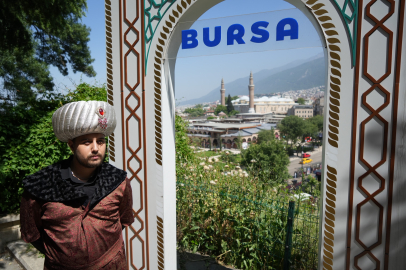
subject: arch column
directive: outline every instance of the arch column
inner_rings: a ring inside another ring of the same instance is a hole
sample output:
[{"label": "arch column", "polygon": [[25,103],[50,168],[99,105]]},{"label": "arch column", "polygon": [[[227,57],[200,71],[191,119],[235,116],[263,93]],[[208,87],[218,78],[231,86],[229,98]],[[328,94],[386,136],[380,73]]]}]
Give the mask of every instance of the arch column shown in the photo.
[{"label": "arch column", "polygon": [[[404,254],[406,239],[402,226],[406,217],[403,206],[406,202],[402,193],[406,184],[404,167],[402,163],[406,154],[403,144],[406,119],[405,88],[406,69],[403,54],[404,21],[405,1],[393,1],[358,0],[350,1],[311,0],[306,1],[286,0],[304,12],[313,23],[325,46],[327,88],[325,102],[322,195],[323,206],[320,227],[320,246],[319,269],[402,269],[406,263]],[[192,25],[197,18],[220,0],[175,0],[171,2],[164,0],[149,7],[149,1],[137,0],[106,1],[106,30],[107,86],[108,102],[115,107],[119,119],[115,134],[109,137],[110,163],[127,171],[133,189],[135,222],[124,234],[129,269],[176,269],[176,194],[174,128],[174,69],[176,61],[165,60],[167,55],[176,56],[180,43],[181,31],[174,26],[180,22]],[[156,23],[148,20],[148,14],[158,14],[154,19]]]}]

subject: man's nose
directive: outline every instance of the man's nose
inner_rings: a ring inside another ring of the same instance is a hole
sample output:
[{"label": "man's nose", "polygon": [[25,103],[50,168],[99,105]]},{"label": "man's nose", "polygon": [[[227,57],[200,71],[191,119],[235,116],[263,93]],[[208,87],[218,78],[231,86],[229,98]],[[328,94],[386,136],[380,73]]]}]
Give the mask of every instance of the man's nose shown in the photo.
[{"label": "man's nose", "polygon": [[98,145],[97,141],[93,141],[92,146],[92,151],[94,152],[98,152],[99,145]]}]

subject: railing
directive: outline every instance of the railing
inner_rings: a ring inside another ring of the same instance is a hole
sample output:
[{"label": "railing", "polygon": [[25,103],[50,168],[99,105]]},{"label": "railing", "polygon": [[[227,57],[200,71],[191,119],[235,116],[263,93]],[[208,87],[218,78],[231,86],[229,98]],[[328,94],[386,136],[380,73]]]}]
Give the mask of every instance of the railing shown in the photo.
[{"label": "railing", "polygon": [[270,196],[259,191],[253,192],[240,187],[219,187],[214,184],[186,180],[182,179],[177,182],[177,239],[179,248],[195,252],[201,252],[209,255],[224,263],[240,269],[317,269],[319,207],[310,202],[299,199],[294,202],[290,196]]}]

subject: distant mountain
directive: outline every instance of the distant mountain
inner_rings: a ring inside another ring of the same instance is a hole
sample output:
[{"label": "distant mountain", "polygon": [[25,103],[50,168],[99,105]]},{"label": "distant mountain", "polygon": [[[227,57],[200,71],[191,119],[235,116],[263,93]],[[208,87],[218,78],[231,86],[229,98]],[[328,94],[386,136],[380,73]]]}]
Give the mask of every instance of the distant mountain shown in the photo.
[{"label": "distant mountain", "polygon": [[[322,55],[318,55],[309,59],[296,61],[274,69],[263,70],[253,74],[255,87],[255,94],[263,94],[288,91],[293,90],[307,89],[325,84],[325,75],[326,77],[324,58]],[[248,91],[249,73],[248,76],[233,81],[225,84],[226,92],[227,97],[229,93],[231,96],[240,95],[248,95]],[[219,100],[220,96],[220,84],[219,87],[211,91],[206,95],[202,97],[181,102],[180,105],[189,105]]]}]

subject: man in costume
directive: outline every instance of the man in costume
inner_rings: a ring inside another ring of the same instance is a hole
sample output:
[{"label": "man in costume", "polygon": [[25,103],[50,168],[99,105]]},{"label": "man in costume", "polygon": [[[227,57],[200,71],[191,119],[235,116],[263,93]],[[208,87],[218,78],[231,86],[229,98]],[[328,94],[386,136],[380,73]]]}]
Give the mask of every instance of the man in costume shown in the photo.
[{"label": "man in costume", "polygon": [[23,181],[25,191],[22,198],[20,215],[22,240],[31,243],[45,255],[44,269],[88,270],[105,269],[127,269],[122,233],[123,228],[130,225],[134,220],[132,206],[132,196],[131,187],[125,172],[103,161],[106,153],[106,144],[105,137],[109,136],[114,130],[116,125],[115,109],[106,102],[94,101],[81,101],[67,104],[60,108],[53,114],[52,121],[54,133],[59,140],[67,142],[73,154],[70,158],[49,166],[27,177]]}]

